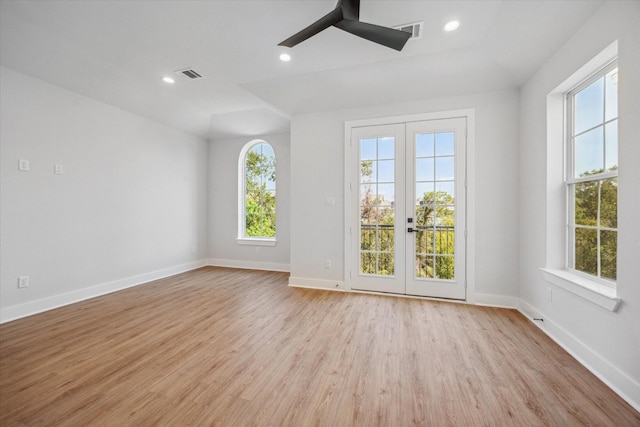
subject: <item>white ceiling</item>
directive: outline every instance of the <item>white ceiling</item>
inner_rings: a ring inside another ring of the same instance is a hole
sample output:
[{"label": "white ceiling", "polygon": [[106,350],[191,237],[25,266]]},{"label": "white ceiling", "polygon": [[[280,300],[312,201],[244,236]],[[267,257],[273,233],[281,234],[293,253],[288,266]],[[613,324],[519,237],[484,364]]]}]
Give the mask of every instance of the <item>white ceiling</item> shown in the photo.
[{"label": "white ceiling", "polygon": [[[290,115],[519,87],[594,13],[602,1],[551,0],[547,1],[390,1],[361,0],[361,20],[390,27],[424,20],[424,33],[421,39],[410,40],[401,53],[372,43],[332,27],[291,49],[278,47],[278,43],[332,10],[336,0],[298,1],[244,0],[222,1],[190,1],[102,0],[90,1],[0,0],[0,61],[1,65],[208,139],[288,132]],[[193,68],[205,77],[191,81],[177,76],[174,86],[163,83],[161,78],[183,68]],[[454,17],[462,22],[457,32],[443,33],[442,24]],[[288,63],[279,62],[277,55],[286,50],[294,59]]]}]

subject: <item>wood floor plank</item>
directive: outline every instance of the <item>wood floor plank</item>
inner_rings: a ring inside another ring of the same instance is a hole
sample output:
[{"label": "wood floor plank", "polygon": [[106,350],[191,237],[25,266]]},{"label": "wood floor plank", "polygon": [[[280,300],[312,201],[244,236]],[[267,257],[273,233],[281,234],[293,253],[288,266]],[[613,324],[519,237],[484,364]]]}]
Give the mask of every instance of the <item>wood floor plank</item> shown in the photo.
[{"label": "wood floor plank", "polygon": [[110,425],[331,426],[640,426],[640,415],[518,312],[510,310],[423,300],[289,288],[286,273],[208,267],[0,325],[0,426],[70,425]]}]

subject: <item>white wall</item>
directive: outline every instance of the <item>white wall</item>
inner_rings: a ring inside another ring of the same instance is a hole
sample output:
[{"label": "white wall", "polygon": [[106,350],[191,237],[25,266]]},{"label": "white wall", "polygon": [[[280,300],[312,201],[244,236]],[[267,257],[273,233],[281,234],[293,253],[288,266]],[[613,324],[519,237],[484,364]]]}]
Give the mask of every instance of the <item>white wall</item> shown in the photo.
[{"label": "white wall", "polygon": [[[474,206],[476,214],[471,225],[475,229],[476,246],[470,249],[475,255],[475,277],[471,278],[475,285],[476,296],[484,302],[515,306],[517,294],[517,237],[518,141],[519,93],[514,90],[359,109],[324,113],[300,115],[292,117],[291,143],[291,284],[334,288],[335,284],[344,280],[344,121],[474,108],[476,119],[474,157],[475,169],[475,200],[470,201]],[[324,205],[326,197],[334,197],[337,203],[333,207]],[[332,269],[324,268],[324,259],[332,260]]]},{"label": "white wall", "polygon": [[[210,262],[214,265],[289,271],[290,243],[290,197],[289,193],[290,177],[290,138],[288,134],[257,136],[256,137],[236,138],[211,141],[209,155],[209,240]],[[277,189],[276,200],[276,222],[277,244],[273,246],[242,245],[237,243],[238,217],[238,163],[240,152],[245,145],[255,139],[263,139],[273,146],[276,156]]]},{"label": "white wall", "polygon": [[[640,167],[640,76],[640,2],[606,2],[598,11],[575,35],[522,89],[521,102],[520,156],[520,188],[521,200],[519,214],[520,270],[519,278],[521,306],[524,312],[545,318],[540,326],[640,410]],[[547,159],[562,155],[562,146],[554,153],[547,152],[546,102],[548,94],[617,38],[619,42],[619,188],[618,295],[623,301],[617,312],[612,312],[556,287],[552,287],[552,301],[546,301],[546,288],[551,285],[543,280],[539,270],[556,250],[558,236],[545,232],[547,225],[546,217],[552,195],[547,193]]]},{"label": "white wall", "polygon": [[[207,143],[203,140],[5,68],[0,68],[1,209],[0,214],[0,319],[4,321],[193,267],[207,257],[207,237],[205,233],[207,220]],[[17,289],[17,276],[30,276],[30,287]],[[29,159],[31,171],[25,173],[18,170],[19,159]],[[54,163],[63,164],[64,175],[54,175]]]}]

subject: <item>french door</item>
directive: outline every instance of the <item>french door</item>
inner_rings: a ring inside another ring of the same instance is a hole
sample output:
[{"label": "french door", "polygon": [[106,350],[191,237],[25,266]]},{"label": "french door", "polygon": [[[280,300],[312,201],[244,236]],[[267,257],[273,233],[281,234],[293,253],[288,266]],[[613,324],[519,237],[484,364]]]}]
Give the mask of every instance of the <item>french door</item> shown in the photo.
[{"label": "french door", "polygon": [[354,127],[351,132],[351,158],[356,160],[352,162],[351,189],[351,289],[457,299],[466,299],[465,272],[465,182],[466,118],[451,118],[386,125]]}]

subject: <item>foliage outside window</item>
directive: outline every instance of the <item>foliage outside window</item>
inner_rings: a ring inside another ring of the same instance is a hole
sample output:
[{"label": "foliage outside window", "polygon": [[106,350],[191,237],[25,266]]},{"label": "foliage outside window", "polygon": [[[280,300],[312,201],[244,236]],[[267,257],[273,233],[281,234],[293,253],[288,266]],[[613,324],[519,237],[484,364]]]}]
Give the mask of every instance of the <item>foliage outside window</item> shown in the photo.
[{"label": "foliage outside window", "polygon": [[243,169],[243,201],[241,222],[244,228],[240,232],[242,238],[274,239],[276,235],[276,160],[273,148],[267,142],[258,142],[249,149],[244,156]]},{"label": "foliage outside window", "polygon": [[569,124],[568,141],[569,159],[567,183],[569,200],[568,231],[568,268],[609,281],[615,281],[617,276],[617,199],[618,177],[618,113],[617,109],[618,79],[617,65],[613,62],[572,91],[567,96]]}]

